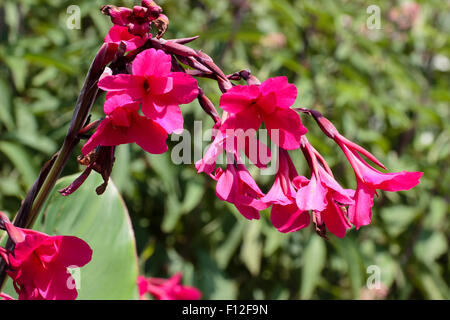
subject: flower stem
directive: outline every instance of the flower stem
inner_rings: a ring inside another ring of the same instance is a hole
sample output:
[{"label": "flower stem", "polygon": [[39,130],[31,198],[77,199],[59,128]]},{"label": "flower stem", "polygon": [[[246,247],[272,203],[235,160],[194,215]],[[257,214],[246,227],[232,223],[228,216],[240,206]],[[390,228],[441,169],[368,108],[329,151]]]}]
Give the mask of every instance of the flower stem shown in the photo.
[{"label": "flower stem", "polygon": [[[56,155],[55,155],[44,165],[38,178],[28,193],[13,221],[14,226],[21,228],[31,228],[35,221],[43,205],[51,192],[73,151],[79,143],[80,139],[78,134],[84,125],[87,119],[93,104],[97,98],[99,90],[97,86],[98,80],[107,64],[108,64],[114,59],[114,52],[111,52],[109,45],[104,44],[98,52],[91,65],[76,104],[69,129],[62,146]],[[5,282],[7,265],[5,260],[1,258],[0,265],[0,292]],[[14,244],[9,238],[5,246],[6,250],[13,250]]]}]

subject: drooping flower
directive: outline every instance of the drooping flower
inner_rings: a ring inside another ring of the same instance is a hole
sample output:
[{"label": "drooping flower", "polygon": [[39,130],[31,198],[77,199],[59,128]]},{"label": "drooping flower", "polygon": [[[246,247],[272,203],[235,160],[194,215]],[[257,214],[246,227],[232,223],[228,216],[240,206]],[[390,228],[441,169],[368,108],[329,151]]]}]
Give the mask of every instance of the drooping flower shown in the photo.
[{"label": "drooping flower", "polygon": [[197,82],[193,77],[182,72],[171,72],[171,56],[165,53],[161,50],[156,50],[152,48],[144,51],[137,55],[132,64],[132,74],[127,74],[107,75],[101,78],[98,85],[101,89],[108,91],[109,96],[116,94],[126,94],[130,97],[129,102],[139,101],[144,115],[160,124],[168,133],[179,132],[183,127],[183,119],[179,105],[189,103],[197,97],[198,93],[198,87]]},{"label": "drooping flower", "polygon": [[158,154],[166,152],[169,149],[166,143],[167,133],[158,123],[138,114],[140,102],[130,102],[131,98],[126,94],[117,94],[110,97],[105,101],[104,108],[106,117],[99,125],[95,132],[82,148],[82,154],[87,155],[98,146],[113,146],[130,143],[136,143],[142,148],[149,153]]},{"label": "drooping flower", "polygon": [[137,36],[132,34],[128,32],[128,28],[116,25],[114,25],[109,31],[104,40],[106,44],[107,43],[111,43],[119,46],[121,42],[124,42],[126,46],[126,51],[131,51],[136,49],[144,45],[147,40],[152,35]]},{"label": "drooping flower", "polygon": [[362,226],[370,224],[372,215],[373,199],[377,189],[392,192],[411,189],[418,184],[423,172],[409,172],[405,171],[390,173],[384,173],[377,170],[367,163],[361,156],[365,156],[369,160],[385,170],[387,168],[373,155],[362,147],[342,136],[331,122],[316,111],[310,110],[309,112],[314,118],[322,130],[328,137],[332,139],[340,146],[351,165],[356,176],[357,186],[354,197],[355,203],[349,207],[348,215],[351,223],[358,229]]},{"label": "drooping flower", "polygon": [[246,168],[243,164],[227,164],[226,171],[218,167],[213,177],[217,182],[216,189],[216,193],[219,199],[233,204],[244,217],[250,220],[260,218],[259,211],[267,208],[268,204],[261,200],[264,195]]},{"label": "drooping flower", "polygon": [[268,79],[259,85],[239,85],[232,88],[227,92],[221,96],[220,105],[229,115],[222,125],[221,129],[225,131],[231,129],[258,129],[263,122],[264,122],[271,138],[276,144],[283,148],[288,150],[297,149],[300,143],[300,137],[306,133],[307,129],[303,126],[299,115],[290,108],[295,101],[297,96],[297,90],[295,85],[288,83],[287,77],[276,77]]},{"label": "drooping flower", "polygon": [[157,278],[146,278],[142,276],[138,276],[138,282],[139,294],[141,299],[145,299],[145,294],[148,293],[152,295],[155,299],[160,300],[197,300],[201,299],[202,294],[197,288],[190,286],[180,285],[182,274],[181,273],[177,273],[169,279]]},{"label": "drooping flower", "polygon": [[311,210],[315,213],[319,220],[323,222],[328,230],[340,238],[344,237],[347,229],[351,228],[346,216],[345,205],[350,205],[354,203],[353,196],[355,191],[342,188],[332,175],[332,173],[325,161],[321,156],[308,141],[306,137],[302,137],[302,143],[301,147],[309,165],[311,170],[311,179],[309,180],[304,177],[298,177],[294,179],[294,184],[298,190],[296,196],[296,202],[299,209],[305,211]]},{"label": "drooping flower", "polygon": [[8,252],[8,265],[7,274],[12,278],[15,289],[19,296],[19,300],[72,300],[76,299],[78,293],[74,284],[74,279],[68,271],[67,267],[81,267],[87,264],[91,259],[92,255],[92,251],[88,244],[79,238],[71,236],[52,236],[39,232],[33,230],[18,228],[13,225],[8,221],[3,221],[5,227],[10,237],[14,241],[15,245],[13,252]]},{"label": "drooping flower", "polygon": [[[419,184],[423,172],[409,172],[405,171],[390,173],[384,173],[377,170],[368,164],[359,154],[362,148],[339,134],[335,136],[335,140],[341,148],[349,161],[355,173],[357,184],[355,195],[355,204],[349,207],[349,218],[351,222],[358,229],[362,226],[370,224],[372,215],[373,199],[377,189],[380,190],[395,192],[396,191],[408,190]],[[381,166],[384,167],[373,155],[370,159]],[[364,150],[364,155],[369,152]]]},{"label": "drooping flower", "polygon": [[269,191],[261,200],[268,204],[272,204],[271,215],[270,217],[273,225],[281,232],[285,233],[289,232],[293,232],[308,226],[310,223],[310,218],[309,213],[298,208],[295,200],[296,192],[294,188],[293,181],[298,175],[297,171],[289,155],[286,150],[280,148],[279,157],[279,166],[273,186]]}]

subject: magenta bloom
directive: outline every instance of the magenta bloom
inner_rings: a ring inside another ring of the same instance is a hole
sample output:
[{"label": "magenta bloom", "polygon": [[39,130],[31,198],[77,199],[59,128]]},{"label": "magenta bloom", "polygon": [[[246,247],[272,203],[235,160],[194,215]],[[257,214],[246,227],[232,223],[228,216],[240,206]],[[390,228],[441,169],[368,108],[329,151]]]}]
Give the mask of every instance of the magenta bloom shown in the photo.
[{"label": "magenta bloom", "polygon": [[144,45],[147,40],[152,35],[137,36],[132,34],[128,32],[128,28],[116,25],[114,25],[104,39],[105,43],[112,43],[117,45],[117,48],[123,41],[126,45],[126,51],[131,51],[136,49]]},{"label": "magenta bloom", "polygon": [[371,161],[384,168],[384,166],[372,155],[368,151],[348,140],[338,133],[334,135],[334,139],[341,148],[349,161],[355,173],[357,183],[357,187],[355,195],[355,204],[349,207],[349,218],[351,222],[358,229],[362,226],[370,224],[372,215],[373,199],[377,189],[394,192],[404,190],[408,190],[414,187],[418,184],[423,172],[408,172],[404,171],[393,173],[383,173],[370,166],[360,155],[360,153],[368,157]]},{"label": "magenta bloom", "polygon": [[240,164],[228,164],[225,171],[220,168],[217,169],[214,177],[217,182],[216,189],[216,193],[219,199],[234,204],[240,213],[246,218],[250,220],[260,218],[259,211],[267,208],[268,204],[264,203],[261,199],[264,195],[244,165]]},{"label": "magenta bloom", "polygon": [[314,211],[330,232],[341,238],[345,236],[346,230],[351,227],[345,215],[344,205],[350,205],[354,203],[353,196],[355,191],[347,189],[343,189],[333,177],[331,171],[325,161],[315,149],[309,143],[305,137],[302,137],[302,150],[306,158],[311,169],[311,179],[309,180],[304,177],[298,177],[294,179],[294,183],[298,190],[296,196],[296,202],[299,209],[305,211]]},{"label": "magenta bloom", "polygon": [[289,155],[286,150],[280,149],[279,168],[273,186],[266,195],[261,199],[268,204],[272,204],[271,215],[270,217],[273,225],[281,232],[285,233],[289,232],[293,232],[308,226],[310,223],[310,218],[309,213],[298,208],[295,200],[296,192],[294,188],[293,181],[298,175],[297,171]]},{"label": "magenta bloom", "polygon": [[113,146],[130,143],[136,143],[142,148],[149,153],[158,154],[166,152],[169,149],[166,143],[167,135],[166,131],[156,122],[143,116],[139,115],[139,102],[130,102],[130,97],[124,94],[110,96],[106,101],[104,105],[104,110],[107,115],[105,119],[101,122],[95,132],[82,148],[82,153],[86,155],[98,146]]},{"label": "magenta bloom", "polygon": [[67,269],[69,267],[82,267],[90,261],[92,256],[92,251],[88,244],[79,238],[71,236],[51,236],[32,230],[18,228],[14,227],[11,223],[5,222],[6,228],[11,238],[15,243],[14,251],[8,254],[8,267],[7,274],[12,278],[15,289],[19,296],[19,300],[74,300],[77,296],[77,292],[75,286],[73,285],[74,281]]},{"label": "magenta bloom", "polygon": [[182,273],[177,273],[169,279],[157,278],[146,278],[142,276],[138,276],[138,283],[139,293],[141,300],[145,298],[145,294],[148,293],[152,295],[155,299],[160,300],[197,300],[201,299],[202,294],[197,288],[189,286],[185,286],[180,284],[182,276]]},{"label": "magenta bloom", "polygon": [[[258,129],[263,121],[269,132],[269,136],[282,148],[290,150],[299,148],[300,137],[306,133],[307,129],[303,126],[299,114],[290,108],[295,101],[297,96],[297,90],[294,84],[289,84],[286,77],[276,77],[265,80],[261,85],[239,85],[232,88],[220,97],[220,106],[230,114],[221,127],[222,130],[234,129]],[[273,135],[278,133],[278,139]]]},{"label": "magenta bloom", "polygon": [[127,94],[130,98],[129,102],[138,101],[141,103],[142,111],[145,116],[153,120],[162,126],[168,133],[177,132],[183,129],[183,119],[179,105],[189,103],[197,97],[198,93],[198,87],[197,82],[193,77],[182,72],[171,72],[171,56],[166,54],[161,50],[156,50],[152,48],[144,51],[137,55],[132,64],[132,74],[121,74],[105,76],[99,80],[98,86],[109,93],[122,94]]}]

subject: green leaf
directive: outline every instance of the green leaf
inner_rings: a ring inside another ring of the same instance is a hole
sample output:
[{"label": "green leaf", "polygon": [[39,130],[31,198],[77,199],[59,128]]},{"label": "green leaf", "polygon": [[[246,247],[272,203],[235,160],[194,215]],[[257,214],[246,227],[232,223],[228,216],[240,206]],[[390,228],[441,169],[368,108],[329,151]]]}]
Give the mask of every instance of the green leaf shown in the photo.
[{"label": "green leaf", "polygon": [[0,151],[4,153],[10,160],[14,165],[17,170],[21,175],[23,180],[27,186],[31,186],[37,177],[37,172],[29,161],[30,157],[24,148],[19,145],[10,142],[2,141],[0,144]]},{"label": "green leaf", "polygon": [[326,249],[325,244],[323,239],[317,236],[312,236],[309,242],[306,246],[303,258],[304,262],[302,270],[301,280],[301,284],[300,293],[301,299],[310,299],[312,296],[316,287],[320,280],[321,272],[325,265],[326,253]]},{"label": "green leaf", "polygon": [[82,187],[70,196],[63,197],[56,191],[68,185],[75,179],[77,175],[66,177],[59,180],[39,217],[33,229],[52,235],[67,235],[76,236],[87,242],[93,250],[92,260],[78,271],[78,299],[82,300],[91,299],[137,299],[138,295],[136,279],[138,275],[138,268],[134,235],[126,206],[112,181],[110,181],[108,187],[103,195],[99,196],[95,193],[95,188],[103,182],[99,174],[91,174]]},{"label": "green leaf", "polygon": [[243,235],[243,242],[240,254],[241,259],[248,269],[253,276],[257,276],[260,272],[261,261],[262,251],[262,244],[260,238],[260,225],[259,221],[245,221],[246,226],[245,227],[246,229]]}]

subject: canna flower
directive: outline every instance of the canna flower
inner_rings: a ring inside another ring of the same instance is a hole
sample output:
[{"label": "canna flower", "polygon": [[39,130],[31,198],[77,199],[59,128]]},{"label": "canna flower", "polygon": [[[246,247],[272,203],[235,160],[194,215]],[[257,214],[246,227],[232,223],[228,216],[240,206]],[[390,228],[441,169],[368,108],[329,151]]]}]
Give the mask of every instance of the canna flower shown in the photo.
[{"label": "canna flower", "polygon": [[124,42],[126,46],[126,51],[131,51],[136,49],[144,45],[147,40],[152,35],[137,36],[132,34],[128,32],[128,28],[116,25],[114,25],[110,30],[106,36],[104,40],[105,43],[111,43],[119,46],[121,42]]},{"label": "canna flower", "polygon": [[98,85],[101,89],[108,91],[107,97],[116,94],[127,94],[129,97],[129,102],[139,101],[141,104],[142,111],[145,116],[155,121],[169,133],[178,132],[183,129],[183,119],[179,105],[189,103],[197,97],[198,93],[198,87],[197,82],[193,77],[182,72],[171,72],[171,56],[165,53],[161,50],[156,50],[152,48],[144,51],[137,55],[132,64],[132,74],[128,74],[106,75],[101,78]]},{"label": "canna flower", "polygon": [[219,199],[234,204],[240,213],[246,218],[250,220],[260,218],[259,211],[267,208],[268,204],[264,203],[261,199],[264,195],[246,168],[243,164],[228,164],[225,170],[218,168],[213,177],[217,182],[216,189],[216,193]]},{"label": "canna flower", "polygon": [[15,289],[19,296],[19,300],[73,300],[77,298],[77,293],[76,289],[73,285],[74,280],[66,268],[75,266],[81,267],[87,264],[91,259],[92,255],[92,251],[88,244],[79,238],[71,236],[52,236],[39,232],[33,230],[17,228],[4,218],[2,222],[4,227],[15,244],[14,251],[8,252],[7,261],[8,267],[7,274],[12,278]]},{"label": "canna flower", "polygon": [[146,278],[142,276],[138,276],[138,285],[140,298],[141,300],[145,299],[145,294],[148,293],[152,295],[155,299],[160,300],[197,300],[201,299],[202,294],[197,288],[189,286],[185,286],[180,284],[182,276],[182,273],[177,273],[169,279],[157,278]]},{"label": "canna flower", "polygon": [[[268,79],[259,85],[239,85],[232,88],[220,97],[220,106],[230,114],[221,127],[223,131],[230,129],[258,129],[263,122],[264,122],[271,138],[277,145],[284,149],[290,150],[299,148],[300,137],[306,133],[307,129],[303,126],[299,115],[290,108],[295,101],[297,96],[297,90],[294,84],[289,84],[286,77],[277,77]],[[273,136],[278,133],[278,137]]]},{"label": "canna flower", "polygon": [[370,224],[372,215],[373,199],[377,189],[393,192],[397,191],[408,190],[414,187],[418,184],[423,172],[409,172],[405,171],[390,173],[384,173],[377,170],[367,163],[361,156],[362,155],[381,168],[386,169],[384,165],[374,156],[369,152],[360,146],[341,135],[330,121],[317,112],[313,112],[312,114],[322,130],[325,134],[336,142],[340,146],[351,165],[356,176],[357,186],[354,198],[356,202],[349,207],[348,215],[351,223],[358,229],[362,226]]},{"label": "canna flower", "polygon": [[279,158],[279,167],[272,187],[269,191],[261,200],[268,204],[272,204],[271,214],[270,216],[272,224],[281,232],[285,233],[289,232],[293,232],[308,226],[310,223],[310,217],[308,211],[300,210],[295,201],[296,191],[294,188],[293,181],[298,175],[297,171],[287,151],[283,149],[280,149]]},{"label": "canna flower", "polygon": [[[372,215],[373,199],[377,189],[392,192],[405,190],[409,190],[419,184],[423,172],[408,172],[404,171],[391,173],[382,173],[371,166],[362,158],[358,152],[361,148],[340,135],[336,135],[335,140],[341,148],[349,161],[355,173],[357,184],[355,196],[355,204],[349,207],[349,218],[351,222],[358,229],[362,226],[370,224]],[[379,164],[384,167],[377,159],[375,163]]]},{"label": "canna flower", "polygon": [[299,209],[305,211],[311,210],[317,219],[324,224],[330,232],[341,238],[345,236],[346,230],[352,227],[347,220],[345,206],[354,204],[353,196],[354,190],[343,189],[333,177],[332,173],[322,156],[318,153],[308,141],[306,137],[302,137],[302,143],[301,147],[311,169],[311,179],[309,180],[304,177],[298,177],[294,179],[294,184],[298,190],[296,196],[296,202]]},{"label": "canna flower", "polygon": [[158,123],[138,114],[140,102],[130,102],[131,98],[125,94],[111,95],[105,102],[104,109],[106,117],[99,125],[95,132],[86,143],[81,150],[84,155],[88,154],[98,146],[113,146],[130,143],[137,143],[141,148],[150,153],[157,154],[163,153],[167,151],[168,147],[166,143],[167,133]]}]

